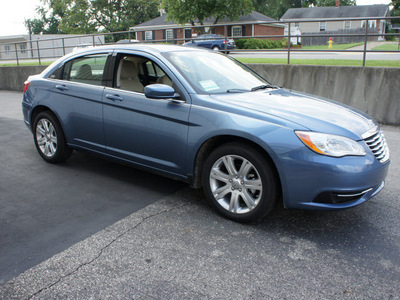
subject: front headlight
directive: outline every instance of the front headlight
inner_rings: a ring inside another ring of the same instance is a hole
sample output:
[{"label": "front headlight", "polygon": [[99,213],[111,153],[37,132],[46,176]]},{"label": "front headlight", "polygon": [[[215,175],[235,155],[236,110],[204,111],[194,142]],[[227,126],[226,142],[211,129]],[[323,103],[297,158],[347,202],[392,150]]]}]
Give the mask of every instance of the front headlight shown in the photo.
[{"label": "front headlight", "polygon": [[367,155],[363,147],[355,141],[346,137],[335,135],[314,132],[304,131],[295,131],[296,134],[304,144],[317,153],[329,156],[340,157],[349,155],[362,156]]}]

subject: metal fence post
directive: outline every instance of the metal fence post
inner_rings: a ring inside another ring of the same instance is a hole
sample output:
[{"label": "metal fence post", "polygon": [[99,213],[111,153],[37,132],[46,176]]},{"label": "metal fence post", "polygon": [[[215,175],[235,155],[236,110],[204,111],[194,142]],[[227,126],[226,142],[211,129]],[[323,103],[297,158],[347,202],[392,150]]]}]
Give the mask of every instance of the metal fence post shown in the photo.
[{"label": "metal fence post", "polygon": [[41,64],[40,52],[39,45],[39,41],[36,41],[37,45],[38,56],[39,64],[40,66]]},{"label": "metal fence post", "polygon": [[128,35],[129,43],[131,40],[131,32],[129,30]]},{"label": "metal fence post", "polygon": [[224,32],[225,38],[224,49],[224,53],[227,54],[227,25],[224,25]]},{"label": "metal fence post", "polygon": [[368,32],[368,20],[366,20],[365,34],[364,41],[363,59],[363,67],[365,67],[366,59],[367,44]]},{"label": "metal fence post", "polygon": [[19,66],[19,61],[18,52],[17,45],[15,42],[14,47],[15,45],[15,51],[17,63],[17,66]]},{"label": "metal fence post", "polygon": [[95,45],[95,36],[93,33],[92,37],[93,43],[93,48]]},{"label": "metal fence post", "polygon": [[288,49],[288,57],[287,64],[290,64],[290,47],[291,31],[291,24],[289,21],[288,26],[288,43],[287,41]]},{"label": "metal fence post", "polygon": [[67,54],[65,52],[65,41],[64,40],[66,39],[62,38],[63,54],[63,55]]}]

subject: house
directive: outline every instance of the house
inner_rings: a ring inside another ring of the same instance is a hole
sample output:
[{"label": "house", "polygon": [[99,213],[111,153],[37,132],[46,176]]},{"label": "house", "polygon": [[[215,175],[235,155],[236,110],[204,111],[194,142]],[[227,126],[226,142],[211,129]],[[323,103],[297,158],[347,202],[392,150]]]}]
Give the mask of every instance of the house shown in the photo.
[{"label": "house", "polygon": [[[389,16],[389,5],[372,5],[350,6],[339,6],[337,0],[337,6],[327,7],[292,8],[291,8],[282,16],[281,21],[287,22],[288,21],[294,22],[291,26],[298,27],[303,34],[317,33],[322,34],[326,33],[327,35],[337,33],[364,33],[365,31],[366,22],[365,18],[377,18],[368,21],[369,32],[385,33],[386,20],[381,20],[380,18]],[[331,19],[337,19],[339,18],[351,18],[356,20],[328,21]],[[319,22],[307,22],[305,21],[315,20],[324,20]],[[379,39],[385,39],[382,35]]]},{"label": "house", "polygon": [[[276,36],[283,35],[284,29],[284,25],[271,23],[267,24],[262,24],[266,22],[276,22],[278,21],[253,10],[251,14],[240,16],[237,21],[232,21],[227,18],[221,19],[217,25],[212,27],[212,33],[224,35],[225,32],[224,25],[227,25],[227,33],[228,37],[239,37],[266,36]],[[191,24],[180,25],[167,20],[167,15],[164,14],[156,18],[130,28],[130,30],[135,31],[137,40],[144,41],[149,41],[153,40],[158,41],[165,40],[177,43],[182,43],[188,41],[199,34],[198,28],[191,28]],[[215,19],[213,18],[209,18],[204,21],[204,25],[207,29],[214,23]],[[278,37],[274,39],[280,39],[283,37]]]},{"label": "house", "polygon": [[38,58],[39,54],[43,58],[51,58],[60,57],[72,51],[74,47],[85,44],[86,45],[93,45],[94,42],[97,46],[105,43],[104,35],[96,35],[94,39],[92,35],[78,35],[56,34],[39,35],[35,34],[31,35],[31,41],[29,34],[25,35],[4,36],[0,37],[0,59],[4,60],[11,59],[16,59],[16,54],[18,55],[18,59]]}]

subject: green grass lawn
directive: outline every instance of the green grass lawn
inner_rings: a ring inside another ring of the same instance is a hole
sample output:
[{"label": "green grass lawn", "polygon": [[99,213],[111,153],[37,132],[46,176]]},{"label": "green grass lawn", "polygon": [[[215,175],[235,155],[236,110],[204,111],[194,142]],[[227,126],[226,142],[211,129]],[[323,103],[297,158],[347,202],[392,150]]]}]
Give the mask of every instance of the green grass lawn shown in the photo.
[{"label": "green grass lawn", "polygon": [[[332,50],[346,50],[353,47],[365,44],[361,42],[360,43],[356,43],[340,44],[333,44],[333,46]],[[302,49],[305,50],[329,50],[328,45],[327,43],[326,45],[312,46],[304,46],[298,50]]]},{"label": "green grass lawn", "polygon": [[385,51],[386,50],[393,51],[393,50],[395,51],[399,51],[399,44],[397,43],[395,44],[386,44],[382,45],[372,48],[372,50],[381,50]]},{"label": "green grass lawn", "polygon": [[[19,66],[36,66],[40,64],[36,61],[37,62],[29,62],[24,61],[26,62],[21,62],[20,61]],[[0,63],[0,66],[17,66],[17,63]],[[41,62],[41,65],[47,66],[51,64],[54,61],[43,61],[45,62]]]},{"label": "green grass lawn", "polygon": [[[320,65],[343,66],[362,66],[362,60],[355,60],[333,59],[291,59],[290,63],[294,65]],[[278,64],[287,64],[287,58],[236,58],[243,63],[255,63]],[[394,60],[366,60],[366,66],[377,67],[400,67],[400,61]]]}]

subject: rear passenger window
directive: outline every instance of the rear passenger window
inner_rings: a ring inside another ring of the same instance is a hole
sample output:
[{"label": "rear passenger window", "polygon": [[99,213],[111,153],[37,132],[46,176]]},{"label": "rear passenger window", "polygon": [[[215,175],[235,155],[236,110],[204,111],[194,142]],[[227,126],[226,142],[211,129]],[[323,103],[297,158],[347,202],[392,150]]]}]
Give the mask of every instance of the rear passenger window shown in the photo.
[{"label": "rear passenger window", "polygon": [[107,58],[107,55],[100,54],[102,55],[94,55],[77,58],[65,64],[64,68],[63,77],[64,80],[89,84],[96,85],[102,85],[103,77],[104,70]]}]

